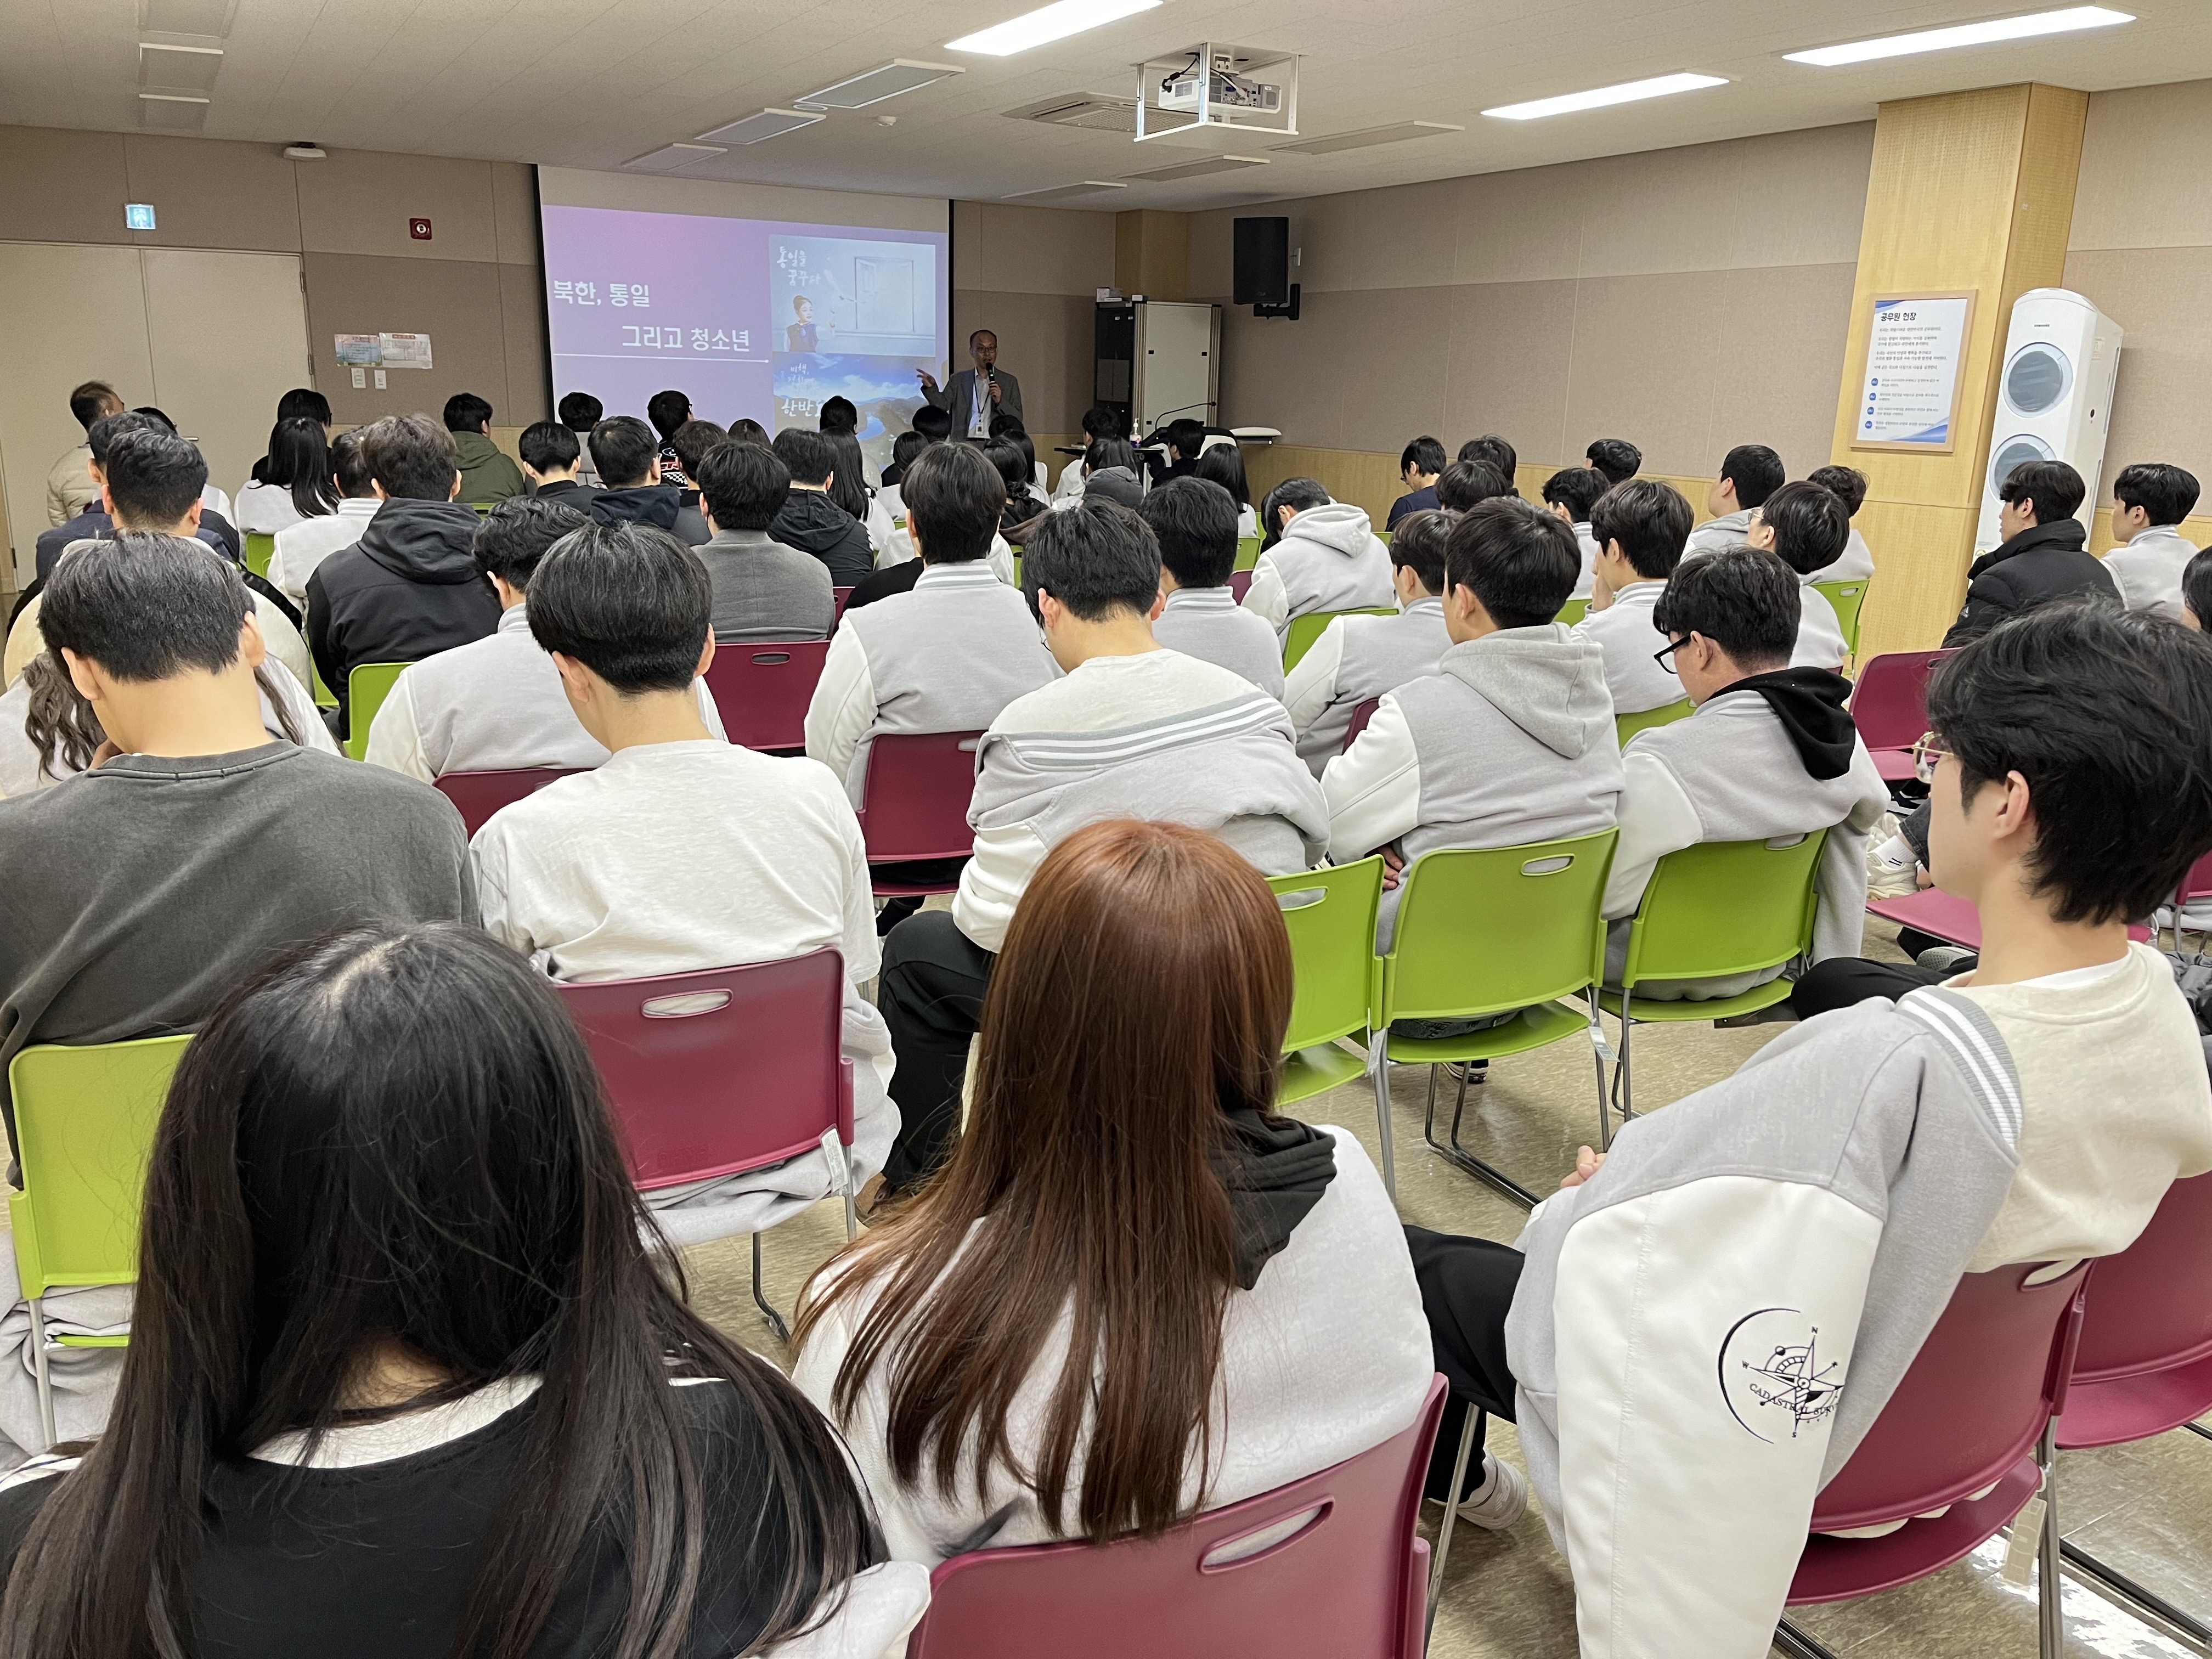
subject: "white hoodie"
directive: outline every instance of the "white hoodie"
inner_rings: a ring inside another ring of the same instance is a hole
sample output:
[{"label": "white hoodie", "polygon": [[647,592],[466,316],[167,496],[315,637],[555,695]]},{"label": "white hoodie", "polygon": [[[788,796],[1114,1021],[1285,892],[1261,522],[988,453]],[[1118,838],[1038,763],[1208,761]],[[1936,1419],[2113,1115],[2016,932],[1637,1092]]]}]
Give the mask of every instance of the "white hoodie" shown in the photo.
[{"label": "white hoodie", "polygon": [[1328,502],[1295,514],[1277,544],[1260,555],[1243,604],[1284,635],[1291,618],[1310,612],[1395,607],[1396,600],[1388,548],[1373,534],[1366,511],[1350,503]]}]

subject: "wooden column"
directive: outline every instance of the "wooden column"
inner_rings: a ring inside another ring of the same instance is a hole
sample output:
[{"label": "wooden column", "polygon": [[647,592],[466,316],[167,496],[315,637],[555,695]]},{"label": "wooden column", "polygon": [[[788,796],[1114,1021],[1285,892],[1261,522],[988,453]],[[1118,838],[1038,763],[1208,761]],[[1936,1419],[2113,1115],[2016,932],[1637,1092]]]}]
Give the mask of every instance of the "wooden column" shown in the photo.
[{"label": "wooden column", "polygon": [[1150,299],[1178,301],[1188,299],[1188,214],[1143,209],[1115,215],[1115,285],[1125,295],[1143,295]]},{"label": "wooden column", "polygon": [[[1990,426],[2012,304],[2025,289],[2062,283],[2087,100],[2084,92],[2026,83],[1880,105],[1832,457],[1868,474],[1869,492],[1857,520],[1879,566],[1863,621],[1859,657],[1936,645],[1961,605],[1989,452]],[[1852,450],[1873,305],[1878,297],[1964,289],[1978,291],[1961,374],[1957,447],[1948,456]]]}]

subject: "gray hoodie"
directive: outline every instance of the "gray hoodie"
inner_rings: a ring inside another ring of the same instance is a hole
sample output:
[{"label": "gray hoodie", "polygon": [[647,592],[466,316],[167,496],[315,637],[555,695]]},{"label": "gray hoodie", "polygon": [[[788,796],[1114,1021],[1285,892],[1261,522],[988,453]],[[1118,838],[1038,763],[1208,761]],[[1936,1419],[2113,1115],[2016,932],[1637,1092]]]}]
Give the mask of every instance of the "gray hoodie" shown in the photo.
[{"label": "gray hoodie", "polygon": [[1372,532],[1366,511],[1350,503],[1328,502],[1297,514],[1276,545],[1259,555],[1243,605],[1265,617],[1281,635],[1291,618],[1311,612],[1396,607],[1389,550]]},{"label": "gray hoodie", "polygon": [[1687,539],[1683,556],[1684,561],[1745,543],[1753,508],[1741,508],[1734,512],[1720,515],[1697,526]]}]

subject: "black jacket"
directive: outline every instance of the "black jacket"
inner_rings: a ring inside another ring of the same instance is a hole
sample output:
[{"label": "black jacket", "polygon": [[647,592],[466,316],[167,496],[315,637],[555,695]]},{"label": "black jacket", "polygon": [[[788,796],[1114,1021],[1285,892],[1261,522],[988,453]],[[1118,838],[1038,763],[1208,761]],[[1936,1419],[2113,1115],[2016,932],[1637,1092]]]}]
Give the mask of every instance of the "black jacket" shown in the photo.
[{"label": "black jacket", "polygon": [[833,586],[855,586],[874,569],[873,551],[866,525],[850,515],[822,490],[792,489],[783,508],[768,528],[774,540],[820,559],[830,570]]},{"label": "black jacket", "polygon": [[588,514],[591,511],[591,503],[605,493],[603,489],[569,479],[552,481],[539,486],[532,492],[536,499],[554,502]]},{"label": "black jacket", "polygon": [[308,580],[308,642],[318,672],[338,699],[337,732],[347,735],[350,672],[362,663],[411,662],[494,633],[500,616],[499,600],[473,557],[473,542],[480,520],[473,508],[459,503],[401,498],[388,500],[369,520],[359,544],[325,557]]},{"label": "black jacket", "polygon": [[848,611],[896,594],[913,591],[926,566],[918,556],[878,570],[853,587],[845,607]]},{"label": "black jacket", "polygon": [[2086,551],[2087,529],[2079,520],[2069,518],[2029,528],[1976,560],[1969,570],[1969,588],[1962,611],[1942,641],[1946,647],[1963,645],[2012,617],[2055,599],[2089,593],[2117,601],[2118,591],[2101,562]]},{"label": "black jacket", "polygon": [[712,537],[699,510],[683,505],[683,489],[671,483],[599,489],[591,501],[579,504],[603,524],[611,526],[625,523],[641,523],[670,531],[690,546],[702,545]]}]

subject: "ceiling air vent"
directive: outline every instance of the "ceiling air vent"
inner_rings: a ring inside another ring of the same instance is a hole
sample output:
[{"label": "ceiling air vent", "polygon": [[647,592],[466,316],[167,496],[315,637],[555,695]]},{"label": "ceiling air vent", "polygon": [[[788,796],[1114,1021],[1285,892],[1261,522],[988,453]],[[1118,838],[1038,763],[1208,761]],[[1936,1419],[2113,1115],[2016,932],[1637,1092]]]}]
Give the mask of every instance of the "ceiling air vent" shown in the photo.
[{"label": "ceiling air vent", "polygon": [[1131,98],[1074,91],[1005,112],[1012,118],[1060,125],[1133,134],[1136,131],[1135,101]]}]

